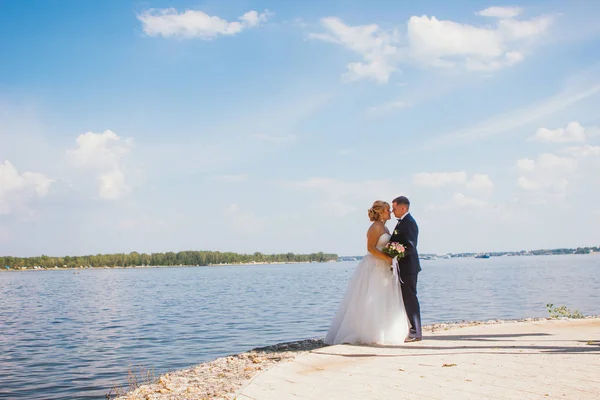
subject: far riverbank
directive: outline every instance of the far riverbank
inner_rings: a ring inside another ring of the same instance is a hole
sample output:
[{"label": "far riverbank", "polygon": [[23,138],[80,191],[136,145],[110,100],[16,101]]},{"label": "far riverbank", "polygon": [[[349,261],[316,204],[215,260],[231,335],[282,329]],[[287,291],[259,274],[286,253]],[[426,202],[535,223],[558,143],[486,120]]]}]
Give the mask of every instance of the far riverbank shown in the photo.
[{"label": "far riverbank", "polygon": [[181,268],[204,267],[235,266],[267,265],[278,265],[320,263],[333,263],[337,261],[311,262],[300,262],[290,261],[288,262],[259,262],[237,263],[226,263],[202,265],[177,265],[155,266],[144,265],[134,266],[114,266],[110,267],[106,266],[98,267],[89,266],[83,267],[61,267],[47,268],[43,267],[35,268],[20,268],[0,269],[0,272],[10,272],[33,271],[62,271],[77,270],[75,271],[88,270],[115,269],[141,269],[164,268]]}]

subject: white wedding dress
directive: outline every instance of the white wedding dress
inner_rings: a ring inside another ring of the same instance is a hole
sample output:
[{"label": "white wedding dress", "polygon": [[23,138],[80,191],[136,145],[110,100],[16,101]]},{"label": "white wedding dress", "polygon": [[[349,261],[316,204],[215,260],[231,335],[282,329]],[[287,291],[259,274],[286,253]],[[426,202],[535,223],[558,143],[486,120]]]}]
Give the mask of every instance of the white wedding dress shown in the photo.
[{"label": "white wedding dress", "polygon": [[[369,253],[359,262],[348,284],[347,290],[323,342],[330,345],[344,343],[361,344],[399,345],[403,343],[409,332],[410,324],[404,306],[400,284],[390,269],[391,265]],[[376,247],[381,250],[389,241],[391,236],[385,232],[379,239]]]}]

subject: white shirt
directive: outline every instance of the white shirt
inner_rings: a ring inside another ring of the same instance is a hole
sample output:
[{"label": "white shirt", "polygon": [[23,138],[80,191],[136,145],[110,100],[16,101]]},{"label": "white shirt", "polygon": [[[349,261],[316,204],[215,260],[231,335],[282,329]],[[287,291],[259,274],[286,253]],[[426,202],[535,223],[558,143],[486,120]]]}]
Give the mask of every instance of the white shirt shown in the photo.
[{"label": "white shirt", "polygon": [[399,218],[399,220],[403,220],[405,217],[405,216],[409,214],[409,212],[407,212]]}]

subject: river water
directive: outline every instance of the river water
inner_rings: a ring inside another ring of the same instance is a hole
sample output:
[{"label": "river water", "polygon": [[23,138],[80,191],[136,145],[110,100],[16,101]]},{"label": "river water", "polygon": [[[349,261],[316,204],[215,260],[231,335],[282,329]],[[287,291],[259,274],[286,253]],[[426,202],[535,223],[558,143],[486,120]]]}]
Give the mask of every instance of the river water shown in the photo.
[{"label": "river water", "polygon": [[[340,301],[356,262],[340,263],[163,268],[0,272],[0,399],[102,399],[114,385],[126,386],[127,370],[152,369],[156,375],[216,358],[275,343],[323,336]],[[583,255],[438,259],[423,262],[418,287],[424,324],[465,320],[510,319],[549,316],[545,304],[565,305],[589,315],[600,315],[600,254]]]}]

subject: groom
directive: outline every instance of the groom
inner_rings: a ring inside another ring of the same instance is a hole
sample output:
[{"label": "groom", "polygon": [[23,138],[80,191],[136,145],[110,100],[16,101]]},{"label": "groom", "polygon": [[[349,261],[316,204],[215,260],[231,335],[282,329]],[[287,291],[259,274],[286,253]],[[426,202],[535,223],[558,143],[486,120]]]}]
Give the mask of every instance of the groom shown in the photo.
[{"label": "groom", "polygon": [[406,341],[409,342],[422,340],[422,336],[420,310],[420,306],[417,297],[417,278],[418,274],[421,270],[417,249],[418,233],[418,227],[416,222],[409,212],[410,203],[407,197],[401,196],[393,200],[392,205],[393,214],[398,218],[398,222],[390,239],[390,242],[398,242],[405,246],[405,257],[398,259],[399,269],[398,273],[403,282],[401,288],[405,307],[411,326],[409,337]]}]

